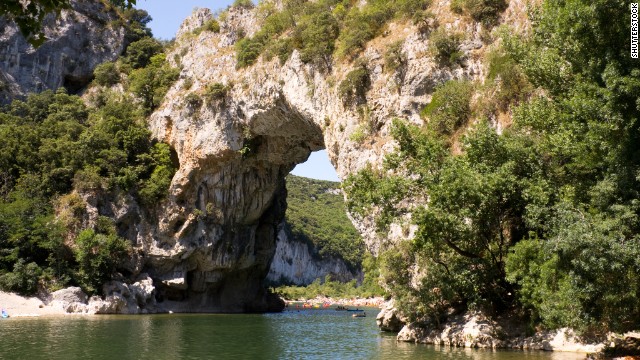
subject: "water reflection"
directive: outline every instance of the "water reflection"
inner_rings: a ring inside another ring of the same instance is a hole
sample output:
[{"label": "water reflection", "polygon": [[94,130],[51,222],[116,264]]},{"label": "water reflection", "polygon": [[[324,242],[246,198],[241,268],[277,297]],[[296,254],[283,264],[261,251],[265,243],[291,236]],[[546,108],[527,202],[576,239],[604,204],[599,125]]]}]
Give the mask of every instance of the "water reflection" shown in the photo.
[{"label": "water reflection", "polygon": [[281,314],[251,315],[177,315],[62,317],[0,320],[0,359],[44,359],[210,359],[366,359],[503,360],[521,359],[536,360],[569,360],[584,359],[583,355],[568,353],[520,352],[444,348],[396,342],[395,337],[379,332],[375,324],[375,311],[369,311],[367,318],[352,318],[349,313],[330,310],[305,310],[285,312]]}]

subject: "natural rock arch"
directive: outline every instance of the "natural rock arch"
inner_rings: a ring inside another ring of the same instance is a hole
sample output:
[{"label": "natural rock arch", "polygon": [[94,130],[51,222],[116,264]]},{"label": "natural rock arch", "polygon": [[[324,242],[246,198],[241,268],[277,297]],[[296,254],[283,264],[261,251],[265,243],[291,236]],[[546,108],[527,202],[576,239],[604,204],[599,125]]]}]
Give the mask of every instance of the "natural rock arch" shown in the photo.
[{"label": "natural rock arch", "polygon": [[[176,301],[177,310],[190,311],[257,311],[274,310],[278,303],[269,303],[262,286],[276,248],[276,237],[283,223],[286,206],[285,177],[298,163],[305,162],[311,152],[324,148],[322,129],[281,98],[264,110],[254,112],[228,98],[226,103],[206,103],[197,115],[154,117],[171,137],[162,139],[175,146],[181,165],[174,178],[169,198],[159,206],[158,218],[150,221],[151,232],[144,234],[141,242],[145,248],[145,271],[156,280],[157,290],[163,300]],[[184,125],[188,131],[178,130]]]},{"label": "natural rock arch", "polygon": [[[330,72],[302,62],[296,50],[282,66],[277,59],[259,62],[247,68],[237,70],[234,45],[242,31],[249,36],[258,29],[254,12],[243,9],[232,9],[222,23],[220,33],[202,32],[194,37],[185,30],[180,30],[173,52],[166,57],[173,65],[182,67],[180,78],[168,92],[164,102],[150,117],[150,127],[155,138],[169,144],[175,149],[180,165],[173,179],[169,197],[136,226],[139,230],[135,243],[140,249],[139,271],[146,271],[155,281],[159,294],[168,300],[183,300],[180,311],[263,311],[271,308],[262,286],[275,250],[275,240],[283,219],[286,203],[285,177],[295,165],[306,160],[311,152],[325,148],[340,177],[344,177],[369,163],[380,164],[383,156],[394,147],[389,135],[390,118],[399,117],[421,124],[419,113],[436,85],[452,78],[473,78],[481,75],[482,67],[478,60],[469,60],[465,67],[454,70],[440,68],[433,58],[420,55],[428,52],[428,44],[419,32],[391,26],[390,31],[406,31],[403,49],[409,59],[400,81],[394,72],[384,72],[383,53],[394,40],[391,36],[373,44],[363,52],[370,81],[365,104],[358,106],[345,104],[339,96],[337,85],[355,65],[339,62]],[[205,9],[201,9],[184,22],[183,29],[198,28],[212,15]],[[369,249],[376,249],[372,224],[354,224],[364,234]],[[201,105],[194,107],[186,102],[186,95],[202,97]],[[213,86],[226,91],[225,96],[209,96],[208,91]],[[366,140],[354,140],[352,134],[367,128]],[[478,43],[480,33],[471,26],[468,31]]]}]

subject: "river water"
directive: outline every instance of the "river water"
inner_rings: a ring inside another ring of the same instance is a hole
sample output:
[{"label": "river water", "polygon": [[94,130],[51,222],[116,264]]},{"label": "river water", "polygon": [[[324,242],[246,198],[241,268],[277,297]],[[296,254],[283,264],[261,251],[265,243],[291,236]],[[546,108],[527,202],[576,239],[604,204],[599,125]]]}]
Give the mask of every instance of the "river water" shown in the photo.
[{"label": "river water", "polygon": [[495,360],[525,359],[530,360],[567,360],[584,359],[584,355],[541,352],[499,351],[441,348],[425,345],[397,343],[394,336],[381,333],[375,325],[375,315],[378,309],[368,309],[366,318],[352,318],[350,312],[316,309],[299,311],[291,310],[278,314],[250,315],[199,315],[183,314],[120,316],[72,316],[29,318],[13,318],[0,320],[0,359],[34,360],[39,359],[137,359],[344,359],[383,359],[400,360],[404,359]]}]

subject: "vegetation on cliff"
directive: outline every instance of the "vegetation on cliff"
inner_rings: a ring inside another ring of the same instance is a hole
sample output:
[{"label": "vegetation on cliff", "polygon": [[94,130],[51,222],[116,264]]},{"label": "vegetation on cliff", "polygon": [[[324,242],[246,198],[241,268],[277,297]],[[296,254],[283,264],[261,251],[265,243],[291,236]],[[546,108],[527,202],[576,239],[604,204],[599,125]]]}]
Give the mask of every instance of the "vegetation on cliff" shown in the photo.
[{"label": "vegetation on cliff", "polygon": [[[175,170],[170,147],[152,140],[144,118],[159,102],[178,72],[165,63],[162,45],[147,35],[129,44],[124,57],[114,63],[105,63],[95,70],[95,88],[87,103],[77,96],[67,94],[63,89],[30,95],[24,100],[15,100],[0,110],[0,288],[31,295],[40,288],[53,290],[69,285],[79,285],[89,294],[99,292],[99,286],[114,275],[130,252],[130,242],[122,238],[113,219],[101,216],[93,219],[86,213],[87,199],[122,199],[130,196],[149,210],[166,195]],[[130,28],[142,29],[139,34],[150,34],[145,25],[150,19],[146,12],[133,11],[142,22],[137,25],[129,24]],[[109,88],[123,83],[125,91],[116,91]]]},{"label": "vegetation on cliff", "polygon": [[[408,221],[401,215],[412,212],[411,222],[418,227],[415,238],[385,252],[380,259],[384,283],[405,313],[413,318],[442,319],[452,309],[479,308],[494,312],[517,311],[550,328],[569,326],[586,332],[622,331],[640,327],[640,130],[639,125],[640,69],[629,55],[629,8],[625,1],[570,1],[546,1],[532,13],[533,33],[529,38],[518,38],[503,30],[502,47],[488,56],[490,75],[485,87],[473,83],[474,91],[499,95],[474,106],[465,83],[449,82],[438,89],[423,114],[427,124],[422,128],[395,119],[392,133],[398,144],[397,151],[387,157],[382,169],[367,168],[345,180],[349,210],[356,214],[375,214],[382,231],[393,221]],[[499,135],[494,127],[499,112],[508,110],[514,119]],[[428,199],[426,205],[411,209],[395,206],[404,198]],[[462,6],[460,11],[476,11]]]},{"label": "vegetation on cliff", "polygon": [[[387,22],[394,19],[408,18],[418,25],[433,16],[427,10],[432,0],[370,0],[361,6],[356,2],[348,0],[326,0],[314,1],[284,0],[280,11],[272,1],[261,1],[257,11],[264,20],[261,28],[255,35],[240,40],[236,46],[238,67],[251,66],[263,53],[268,60],[276,56],[284,63],[296,48],[303,62],[312,63],[327,69],[331,68],[334,56],[343,59],[353,59],[357,58],[367,42],[381,34]],[[455,2],[461,11],[467,13],[472,17],[487,24],[495,22],[499,13],[506,8],[506,0],[460,0]]]},{"label": "vegetation on cliff", "polygon": [[353,270],[360,270],[364,251],[364,243],[360,235],[346,215],[346,209],[340,187],[340,183],[306,178],[290,175],[287,178],[287,200],[286,223],[294,239],[308,244],[318,258],[341,258]]},{"label": "vegetation on cliff", "polygon": [[[31,0],[26,4],[18,0],[7,0],[0,3],[0,14],[7,17],[15,22],[23,36],[34,46],[40,46],[47,40],[42,27],[46,16],[53,13],[57,16],[61,10],[71,8],[71,0]],[[109,7],[114,6],[118,8],[129,12],[129,14],[139,12],[130,7],[136,4],[136,0],[104,0],[103,2]]]}]

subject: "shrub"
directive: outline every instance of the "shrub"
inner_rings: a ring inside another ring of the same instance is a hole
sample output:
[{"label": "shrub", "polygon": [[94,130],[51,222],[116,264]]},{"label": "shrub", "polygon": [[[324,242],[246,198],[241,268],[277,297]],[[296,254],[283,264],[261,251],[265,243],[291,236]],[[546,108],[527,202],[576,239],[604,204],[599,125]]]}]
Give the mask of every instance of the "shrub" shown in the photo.
[{"label": "shrub", "polygon": [[362,143],[367,137],[367,134],[363,125],[359,125],[350,136],[349,139],[354,142],[358,143]]},{"label": "shrub", "polygon": [[128,243],[114,234],[106,234],[96,233],[93,229],[88,229],[81,232],[75,240],[74,256],[78,264],[78,281],[83,290],[90,294],[95,294],[103,283],[107,281],[115,271],[121,260],[126,257],[130,247]]},{"label": "shrub", "polygon": [[36,293],[39,280],[42,275],[42,270],[34,261],[27,264],[24,259],[21,258],[14,264],[13,271],[0,276],[0,286],[4,289],[27,295]]},{"label": "shrub", "polygon": [[472,87],[470,83],[466,81],[461,81],[451,80],[440,86],[433,94],[431,102],[422,110],[422,115],[429,117],[429,123],[431,127],[441,134],[449,135],[456,131],[459,127],[465,123],[471,114],[470,101],[472,93]]},{"label": "shrub", "polygon": [[155,55],[162,52],[163,50],[162,44],[155,39],[148,37],[132,43],[127,47],[125,56],[122,58],[124,63],[130,65],[134,69],[146,67],[150,62],[151,58]]},{"label": "shrub", "polygon": [[427,9],[431,4],[432,0],[397,0],[393,2],[395,9],[398,15],[410,17],[417,12],[423,11]]},{"label": "shrub", "polygon": [[505,110],[509,105],[513,103],[517,104],[524,100],[532,91],[532,87],[526,78],[519,66],[510,56],[501,54],[493,51],[489,56],[489,60],[488,79],[493,80],[499,86],[497,95],[495,101],[501,110]]},{"label": "shrub", "polygon": [[453,65],[457,63],[462,59],[463,53],[459,49],[461,38],[461,34],[449,34],[444,28],[440,28],[431,34],[430,39],[437,60],[444,65]]},{"label": "shrub", "polygon": [[464,9],[464,0],[451,0],[450,5],[450,10],[455,13],[458,14],[462,14]]},{"label": "shrub", "polygon": [[199,35],[202,31],[207,31],[215,33],[219,33],[220,31],[220,25],[217,20],[212,18],[204,23],[203,25],[193,30],[192,33],[195,35]]},{"label": "shrub", "polygon": [[267,60],[271,60],[275,55],[279,59],[281,64],[284,64],[288,59],[294,50],[293,45],[291,39],[279,39],[272,42],[266,51],[265,56]]},{"label": "shrub", "polygon": [[117,84],[120,80],[120,75],[115,63],[111,62],[106,62],[97,66],[94,71],[94,76],[96,83],[100,85],[109,87]]},{"label": "shrub", "polygon": [[255,5],[252,0],[235,0],[232,6],[235,7],[243,8],[248,9],[252,9],[256,6]]},{"label": "shrub", "polygon": [[182,89],[187,90],[189,90],[193,85],[193,79],[191,78],[185,78],[182,85]]},{"label": "shrub", "polygon": [[414,25],[416,25],[418,30],[421,34],[426,34],[436,28],[438,23],[433,13],[429,11],[424,10],[422,11],[415,12],[412,18]]},{"label": "shrub", "polygon": [[297,27],[294,37],[294,42],[300,50],[300,56],[302,61],[306,63],[311,62],[317,64],[321,64],[329,67],[332,54],[334,51],[334,44],[339,32],[338,22],[328,10],[320,13],[315,13],[311,15],[305,16]]},{"label": "shrub", "polygon": [[195,109],[199,108],[202,104],[202,100],[200,96],[195,93],[191,92],[184,98],[186,104],[190,107]]},{"label": "shrub", "polygon": [[229,90],[229,88],[223,84],[219,83],[215,83],[207,86],[204,97],[205,96],[209,102],[221,100],[225,98]]},{"label": "shrub", "polygon": [[363,49],[368,41],[374,38],[377,33],[379,28],[373,18],[368,14],[361,11],[355,6],[348,14],[338,40],[339,44],[337,50],[337,55],[342,58],[347,58],[351,59],[356,57],[359,52]]},{"label": "shrub", "polygon": [[236,50],[237,68],[241,68],[253,65],[264,49],[264,44],[258,39],[244,38],[239,41],[235,44]]},{"label": "shrub", "polygon": [[450,5],[453,12],[460,14],[464,12],[468,13],[474,21],[480,22],[487,26],[495,24],[501,12],[502,12],[509,6],[505,0],[453,0]]},{"label": "shrub", "polygon": [[395,72],[406,65],[407,59],[406,55],[403,51],[402,47],[404,42],[403,40],[399,40],[390,45],[385,53],[384,58],[385,68],[392,72]]},{"label": "shrub", "polygon": [[349,72],[345,78],[340,84],[338,90],[339,96],[345,106],[356,104],[356,105],[366,101],[365,95],[370,86],[370,81],[369,72],[366,67],[362,66]]}]

